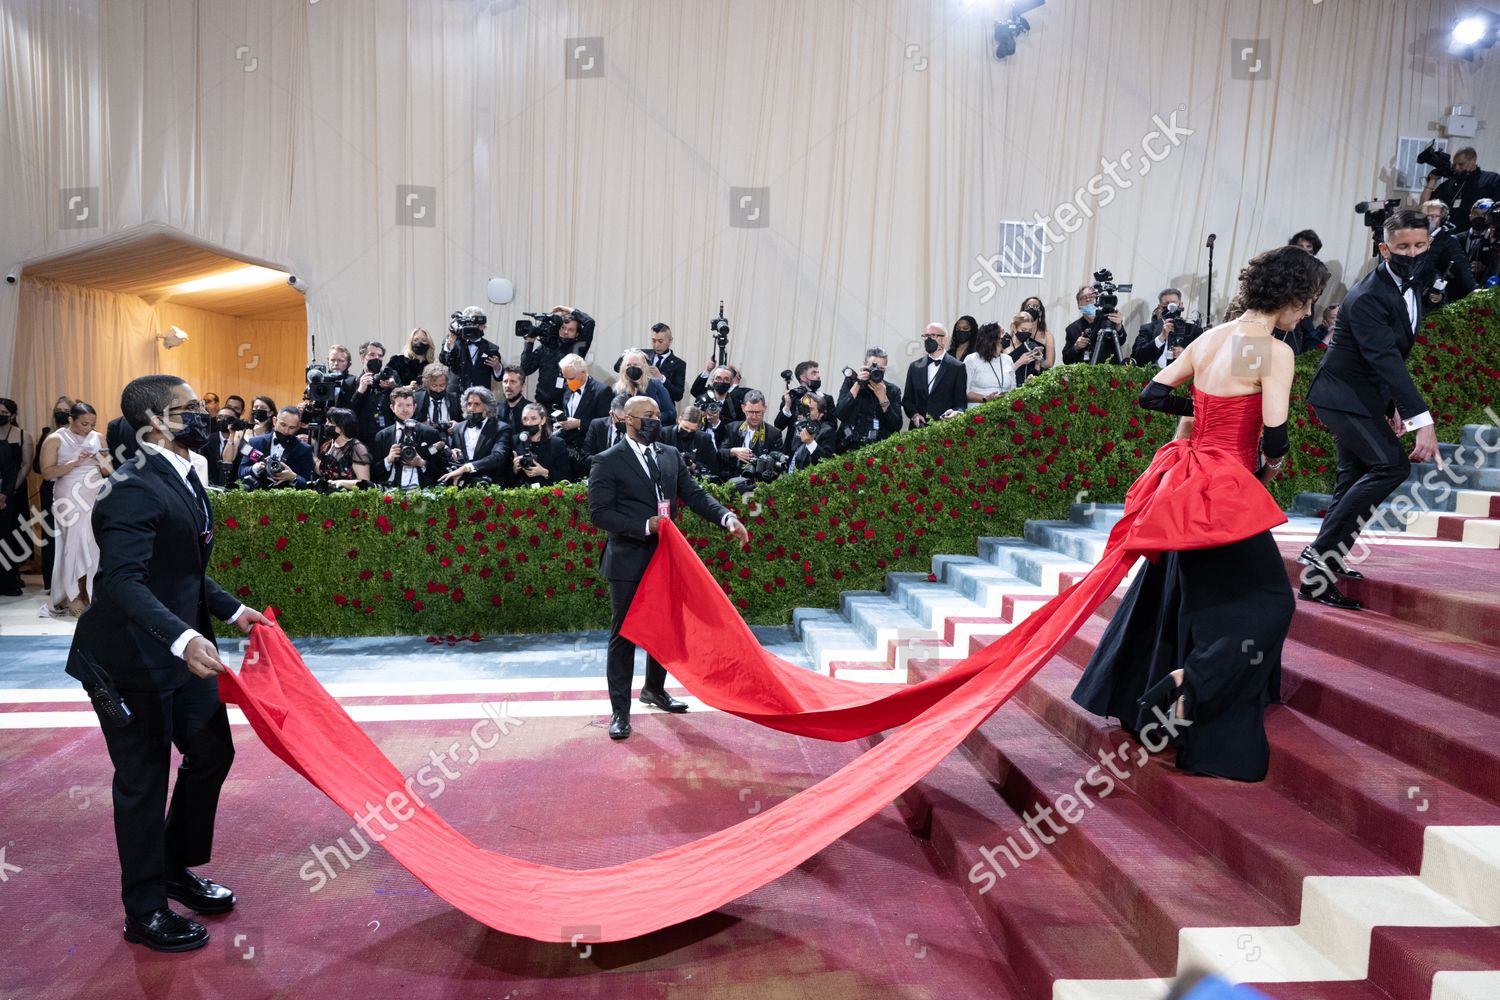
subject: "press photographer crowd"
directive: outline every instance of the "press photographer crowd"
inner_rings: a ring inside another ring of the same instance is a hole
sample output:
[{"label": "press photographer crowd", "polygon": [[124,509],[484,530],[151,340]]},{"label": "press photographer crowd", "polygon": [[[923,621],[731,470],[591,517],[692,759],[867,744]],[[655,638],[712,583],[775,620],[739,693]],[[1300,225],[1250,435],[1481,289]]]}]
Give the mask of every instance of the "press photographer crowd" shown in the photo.
[{"label": "press photographer crowd", "polygon": [[[296,404],[281,405],[267,396],[203,393],[204,412],[213,425],[199,450],[201,477],[211,489],[404,490],[445,485],[519,487],[587,480],[593,459],[627,437],[627,401],[648,396],[660,414],[647,436],[679,451],[687,469],[699,482],[726,482],[743,492],[838,454],[995,400],[1057,363],[1165,367],[1203,331],[1206,308],[1190,311],[1179,288],[1159,290],[1145,322],[1129,333],[1122,299],[1134,290],[1102,268],[1075,291],[1076,316],[1055,328],[1039,295],[1023,298],[1013,313],[984,322],[965,314],[951,324],[930,323],[914,343],[868,348],[826,380],[819,359],[798,360],[782,372],[778,389],[752,388],[729,358],[731,330],[723,308],[709,321],[710,355],[689,381],[690,363],[675,352],[673,328],[660,321],[646,331],[646,345],[607,359],[608,375],[590,363],[596,321],[580,309],[562,306],[519,320],[508,350],[492,339],[485,311],[473,305],[454,312],[441,339],[413,328],[398,353],[379,340],[335,346],[307,369],[307,387]],[[117,415],[102,428],[91,404],[60,395],[50,425],[34,436],[20,425],[16,402],[0,397],[0,596],[21,594],[20,567],[34,551],[50,598],[43,614],[79,615],[99,558],[87,515],[106,476],[137,449],[135,430]],[[1451,155],[1430,148],[1418,160],[1433,169],[1419,207],[1427,221],[1430,248],[1396,273],[1436,307],[1496,282],[1500,259],[1500,175],[1480,168],[1473,148]],[[1329,300],[1291,330],[1276,331],[1298,354],[1327,347],[1339,333],[1337,302]],[[1401,203],[1390,199],[1356,205],[1378,245],[1382,228]],[[1305,228],[1287,241],[1316,256],[1323,247],[1317,233]],[[917,359],[892,373],[892,353]],[[28,473],[39,476],[40,490],[28,496]],[[1221,316],[1232,320],[1240,308],[1232,302]]]}]

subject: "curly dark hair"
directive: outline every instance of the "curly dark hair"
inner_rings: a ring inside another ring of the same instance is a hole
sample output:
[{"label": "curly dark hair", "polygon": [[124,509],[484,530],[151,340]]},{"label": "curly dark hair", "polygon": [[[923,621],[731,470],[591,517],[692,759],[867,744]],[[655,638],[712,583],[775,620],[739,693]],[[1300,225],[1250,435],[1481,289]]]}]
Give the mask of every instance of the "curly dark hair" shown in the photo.
[{"label": "curly dark hair", "polygon": [[1316,257],[1295,246],[1284,246],[1256,255],[1240,272],[1236,298],[1246,311],[1275,312],[1292,305],[1302,304],[1320,297],[1329,279],[1329,269]]}]

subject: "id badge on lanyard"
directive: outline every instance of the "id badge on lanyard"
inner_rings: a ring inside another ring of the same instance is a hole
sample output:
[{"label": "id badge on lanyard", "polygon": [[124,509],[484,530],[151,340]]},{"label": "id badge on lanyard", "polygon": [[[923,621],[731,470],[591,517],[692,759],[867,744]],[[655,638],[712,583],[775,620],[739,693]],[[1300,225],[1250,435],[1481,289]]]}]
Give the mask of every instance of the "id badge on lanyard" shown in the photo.
[{"label": "id badge on lanyard", "polygon": [[664,519],[670,520],[670,502],[665,499],[659,499],[658,504],[658,515]]}]

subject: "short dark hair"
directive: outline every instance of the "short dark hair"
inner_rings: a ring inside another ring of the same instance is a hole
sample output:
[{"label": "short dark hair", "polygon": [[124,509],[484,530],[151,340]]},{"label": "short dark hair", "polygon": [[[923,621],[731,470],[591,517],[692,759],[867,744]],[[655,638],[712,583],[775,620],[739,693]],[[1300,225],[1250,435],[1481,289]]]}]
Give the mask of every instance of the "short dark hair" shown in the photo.
[{"label": "short dark hair", "polygon": [[227,404],[230,400],[238,400],[243,408],[245,404],[245,399],[237,394],[232,394],[226,397],[222,400]]},{"label": "short dark hair", "polygon": [[807,371],[818,367],[818,362],[809,360],[798,363],[795,368],[794,373],[794,379],[800,381]]},{"label": "short dark hair", "polygon": [[299,407],[289,405],[281,408],[277,414],[290,413],[298,418],[299,422],[303,420],[303,410]]},{"label": "short dark hair", "polygon": [[1411,209],[1402,209],[1392,213],[1385,222],[1383,228],[1383,233],[1386,239],[1403,230],[1421,230],[1425,232],[1428,230],[1428,220],[1423,212]]},{"label": "short dark hair", "polygon": [[389,391],[388,399],[393,401],[397,399],[414,399],[415,392],[408,386],[398,386]]},{"label": "short dark hair", "polygon": [[1275,312],[1290,305],[1304,303],[1320,296],[1329,278],[1328,269],[1317,257],[1289,244],[1258,254],[1240,271],[1236,301],[1247,311]]},{"label": "short dark hair", "polygon": [[340,407],[334,407],[327,410],[326,421],[338,429],[339,433],[351,438],[357,438],[359,434],[359,425],[357,416],[351,409]]},{"label": "short dark hair", "polygon": [[657,322],[651,326],[650,330],[654,333],[672,333],[671,329],[668,324],[661,322]]},{"label": "short dark hair", "polygon": [[78,401],[73,404],[69,411],[70,419],[76,419],[86,414],[93,415],[97,415],[96,410],[89,404],[82,401]]},{"label": "short dark hair", "polygon": [[624,410],[626,405],[632,397],[632,393],[620,392],[614,395],[611,401],[610,408],[611,412],[619,412]]},{"label": "short dark hair", "polygon": [[146,428],[151,426],[150,415],[164,416],[172,401],[173,392],[178,385],[184,384],[185,380],[175,375],[156,374],[138,377],[129,382],[122,392],[120,403],[121,412],[126,422],[133,428]]},{"label": "short dark hair", "polygon": [[510,364],[504,366],[501,371],[502,375],[512,373],[521,376],[524,382],[525,374],[522,368],[517,364]]},{"label": "short dark hair", "polygon": [[877,346],[872,346],[867,349],[864,354],[864,360],[868,361],[871,357],[885,359],[888,363],[888,354],[884,349]]},{"label": "short dark hair", "polygon": [[1176,295],[1181,300],[1182,293],[1180,289],[1172,287],[1166,287],[1158,293],[1158,303],[1160,304],[1165,297],[1169,295]]},{"label": "short dark hair", "polygon": [[1313,230],[1309,229],[1305,229],[1293,234],[1288,241],[1288,246],[1294,246],[1303,241],[1309,242],[1313,248],[1311,252],[1315,255],[1321,252],[1323,244],[1321,240]]}]

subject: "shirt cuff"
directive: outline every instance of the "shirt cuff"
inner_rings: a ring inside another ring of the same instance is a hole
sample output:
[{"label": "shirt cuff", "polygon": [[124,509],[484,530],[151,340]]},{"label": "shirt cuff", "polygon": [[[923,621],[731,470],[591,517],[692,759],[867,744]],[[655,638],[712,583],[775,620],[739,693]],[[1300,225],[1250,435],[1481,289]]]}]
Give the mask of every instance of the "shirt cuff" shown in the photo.
[{"label": "shirt cuff", "polygon": [[1434,421],[1430,411],[1425,411],[1415,416],[1404,420],[1403,425],[1404,432],[1410,432],[1425,427],[1433,425]]},{"label": "shirt cuff", "polygon": [[648,537],[652,535],[653,533],[651,529],[650,519],[649,518],[644,527],[644,534]]},{"label": "shirt cuff", "polygon": [[735,519],[735,515],[732,511],[728,511],[721,519],[721,527],[727,527],[730,521]]},{"label": "shirt cuff", "polygon": [[243,615],[246,610],[246,606],[241,604],[231,616],[224,621],[229,624],[234,624]]},{"label": "shirt cuff", "polygon": [[180,659],[184,658],[184,653],[187,646],[193,638],[201,638],[201,633],[193,629],[189,628],[182,633],[171,645],[170,651],[173,656]]}]

